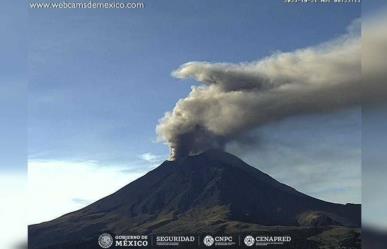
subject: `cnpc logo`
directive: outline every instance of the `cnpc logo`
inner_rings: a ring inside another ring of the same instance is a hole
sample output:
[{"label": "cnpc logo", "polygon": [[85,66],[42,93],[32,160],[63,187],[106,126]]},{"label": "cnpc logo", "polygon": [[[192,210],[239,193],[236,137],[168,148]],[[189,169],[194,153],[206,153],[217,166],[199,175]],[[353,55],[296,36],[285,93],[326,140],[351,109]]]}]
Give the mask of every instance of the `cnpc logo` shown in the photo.
[{"label": "cnpc logo", "polygon": [[210,235],[208,235],[204,237],[203,241],[204,245],[209,246],[215,245],[213,244],[218,245],[226,243],[232,243],[233,241],[233,237],[231,236],[216,236],[214,237]]}]

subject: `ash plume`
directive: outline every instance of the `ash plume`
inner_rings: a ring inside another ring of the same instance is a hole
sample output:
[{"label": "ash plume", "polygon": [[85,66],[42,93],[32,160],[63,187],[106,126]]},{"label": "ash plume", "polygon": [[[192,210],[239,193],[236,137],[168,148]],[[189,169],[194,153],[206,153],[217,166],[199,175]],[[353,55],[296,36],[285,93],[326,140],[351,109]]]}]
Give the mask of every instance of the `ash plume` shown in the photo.
[{"label": "ash plume", "polygon": [[171,74],[175,77],[181,79],[194,79],[202,84],[192,87],[191,91],[187,97],[179,100],[171,112],[167,112],[156,127],[156,131],[160,139],[170,147],[172,160],[189,155],[198,153],[213,148],[222,148],[228,142],[259,126],[292,116],[335,111],[342,108],[359,105],[364,101],[373,101],[367,84],[361,85],[361,41],[359,33],[352,31],[336,39],[320,45],[297,50],[292,52],[278,52],[268,57],[253,62],[236,64],[227,63],[189,62],[182,65]]}]

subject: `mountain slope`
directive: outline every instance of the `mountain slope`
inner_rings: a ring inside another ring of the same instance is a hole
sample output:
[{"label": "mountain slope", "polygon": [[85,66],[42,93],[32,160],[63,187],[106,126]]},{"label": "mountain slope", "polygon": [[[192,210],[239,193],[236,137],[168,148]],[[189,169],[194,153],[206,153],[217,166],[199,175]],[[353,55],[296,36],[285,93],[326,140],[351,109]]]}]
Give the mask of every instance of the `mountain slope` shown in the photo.
[{"label": "mountain slope", "polygon": [[29,231],[29,244],[31,249],[54,248],[58,245],[91,239],[104,231],[120,234],[183,233],[225,232],[230,233],[260,229],[264,226],[317,226],[338,225],[360,227],[360,205],[350,204],[344,205],[331,203],[319,200],[303,194],[290,187],[275,180],[266,174],[248,165],[233,155],[217,150],[212,150],[207,152],[175,161],[166,161],[155,169],[111,195],[104,198],[78,211],[60,217],[52,221],[30,226]]}]

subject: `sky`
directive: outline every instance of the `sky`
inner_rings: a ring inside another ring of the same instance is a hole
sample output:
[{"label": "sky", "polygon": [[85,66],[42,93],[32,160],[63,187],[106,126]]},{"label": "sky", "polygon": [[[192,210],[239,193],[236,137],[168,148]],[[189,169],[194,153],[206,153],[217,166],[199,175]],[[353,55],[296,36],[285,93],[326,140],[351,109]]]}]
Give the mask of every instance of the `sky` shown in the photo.
[{"label": "sky", "polygon": [[171,110],[177,100],[188,93],[192,82],[184,82],[171,78],[170,73],[184,62],[196,60],[238,62],[255,60],[279,50],[289,51],[325,41],[344,33],[353,20],[359,17],[359,7],[339,6],[322,8],[289,6],[279,1],[263,5],[250,0],[237,4],[233,1],[183,1],[170,1],[166,4],[150,0],[145,9],[129,10],[64,11],[38,10],[31,11],[30,51],[29,152],[29,159],[97,160],[102,163],[122,164],[137,159],[137,155],[148,152],[163,155],[169,154],[165,146],[155,143],[155,126],[166,111]]},{"label": "sky", "polygon": [[0,15],[0,99],[0,197],[1,201],[0,210],[0,219],[3,223],[0,227],[0,248],[8,248],[13,249],[13,246],[26,238],[27,230],[26,226],[27,222],[26,208],[27,150],[27,131],[26,126],[27,116],[26,112],[27,108],[27,46],[26,42],[27,32],[27,10],[23,1],[6,0],[1,2]]},{"label": "sky", "polygon": [[362,151],[362,181],[363,185],[362,189],[363,213],[362,212],[363,224],[366,226],[372,226],[387,231],[387,221],[385,208],[387,203],[387,199],[380,195],[386,191],[387,191],[386,177],[387,172],[386,161],[387,157],[384,150],[387,139],[387,105],[376,107],[363,107]]},{"label": "sky", "polygon": [[[229,1],[194,1],[145,1],[145,9],[119,10],[31,10],[29,24],[29,76],[28,127],[29,195],[32,213],[29,217],[29,224],[54,218],[64,213],[77,209],[113,192],[156,166],[168,157],[168,147],[156,141],[155,126],[166,111],[171,110],[178,99],[185,97],[195,81],[179,81],[171,76],[171,72],[187,61],[201,61],[239,63],[257,60],[278,51],[291,51],[331,40],[347,32],[348,27],[360,17],[360,8],[356,5],[288,5],[280,1],[261,2],[248,0],[243,2]],[[254,147],[241,151],[231,145],[229,150],[279,180],[315,197],[334,202],[360,202],[360,110],[355,108],[338,113],[292,119],[254,131],[263,135],[264,142]],[[83,178],[73,181],[75,174],[81,174]],[[69,180],[75,188],[66,188]],[[46,202],[55,196],[56,202]]]},{"label": "sky", "polygon": [[[0,169],[9,173],[21,173],[25,171],[26,167],[26,157],[20,155],[21,151],[25,156],[27,149],[26,132],[27,110],[27,45],[25,42],[27,36],[26,17],[27,11],[22,3],[12,4],[14,2],[6,0],[0,11],[0,29],[2,36],[0,47],[0,114],[0,146],[1,150],[0,165]],[[13,26],[12,30],[7,29],[9,26]],[[8,13],[13,13],[11,17]]]}]

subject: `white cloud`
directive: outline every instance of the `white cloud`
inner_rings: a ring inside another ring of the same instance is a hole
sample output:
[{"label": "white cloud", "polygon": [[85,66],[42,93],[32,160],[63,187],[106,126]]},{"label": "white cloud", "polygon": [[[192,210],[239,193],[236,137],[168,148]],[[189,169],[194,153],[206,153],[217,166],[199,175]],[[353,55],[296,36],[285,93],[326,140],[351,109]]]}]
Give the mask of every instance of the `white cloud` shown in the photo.
[{"label": "white cloud", "polygon": [[27,223],[26,210],[27,204],[25,199],[26,197],[26,186],[27,180],[25,175],[21,174],[9,174],[0,173],[0,197],[1,201],[0,210],[0,218],[2,225],[0,228],[0,248],[15,248],[19,244],[25,242],[27,237]]},{"label": "white cloud", "polygon": [[34,160],[29,161],[28,172],[28,188],[29,196],[28,201],[29,209],[28,224],[33,224],[38,223],[56,218],[64,214],[81,208],[116,191],[122,187],[146,173],[146,171],[130,171],[123,167],[111,166],[109,167],[102,165],[95,161],[70,161],[48,160]]},{"label": "white cloud", "polygon": [[161,163],[161,162],[163,158],[162,156],[157,155],[147,152],[148,153],[144,153],[139,156],[140,158],[141,159],[147,162],[152,163]]}]

